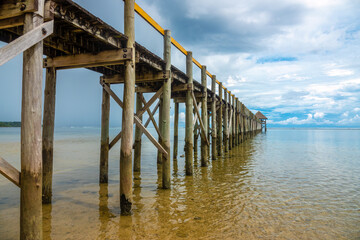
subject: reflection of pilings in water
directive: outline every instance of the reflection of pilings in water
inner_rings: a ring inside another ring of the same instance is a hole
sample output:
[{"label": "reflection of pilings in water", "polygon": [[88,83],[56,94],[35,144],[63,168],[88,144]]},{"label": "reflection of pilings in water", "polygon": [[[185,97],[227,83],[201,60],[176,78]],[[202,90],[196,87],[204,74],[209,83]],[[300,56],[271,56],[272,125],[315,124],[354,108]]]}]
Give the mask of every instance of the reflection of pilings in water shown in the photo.
[{"label": "reflection of pilings in water", "polygon": [[178,173],[178,161],[175,159],[174,158],[173,165],[173,177],[176,177]]},{"label": "reflection of pilings in water", "polygon": [[141,174],[139,173],[134,173],[134,177],[133,192],[133,198],[134,204],[136,204],[139,211],[143,208],[143,204],[140,203],[142,198],[141,195]]},{"label": "reflection of pilings in water", "polygon": [[108,207],[108,184],[107,183],[103,183],[99,184],[99,217],[100,227],[98,239],[105,239],[109,220],[111,218],[115,216],[110,212],[110,211]]},{"label": "reflection of pilings in water", "polygon": [[42,207],[42,211],[43,215],[42,216],[43,226],[42,230],[43,234],[43,239],[46,239],[51,240],[52,224],[52,204],[43,204]]}]

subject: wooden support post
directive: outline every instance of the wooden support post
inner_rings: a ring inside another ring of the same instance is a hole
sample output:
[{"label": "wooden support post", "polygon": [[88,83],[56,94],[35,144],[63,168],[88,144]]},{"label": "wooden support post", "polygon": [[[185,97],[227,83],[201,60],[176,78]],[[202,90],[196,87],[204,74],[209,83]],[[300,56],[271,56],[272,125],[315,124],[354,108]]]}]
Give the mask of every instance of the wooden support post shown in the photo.
[{"label": "wooden support post", "polygon": [[236,112],[235,101],[235,97],[233,94],[232,99],[232,107],[233,111],[232,120],[232,148],[236,147],[235,146],[235,130]]},{"label": "wooden support post", "polygon": [[224,137],[225,147],[224,151],[227,152],[229,151],[229,140],[228,135],[229,137],[228,123],[229,119],[228,121],[228,101],[227,92],[227,88],[225,88],[224,91],[225,106],[224,117]]},{"label": "wooden support post", "polygon": [[134,113],[135,78],[135,40],[134,17],[134,8],[135,0],[125,0],[124,9],[124,29],[125,34],[128,38],[127,44],[127,48],[134,48],[132,52],[133,56],[130,60],[125,62],[125,80],[123,93],[124,105],[122,116],[122,138],[127,140],[125,141],[121,141],[120,162],[120,206],[122,215],[130,215],[132,207],[132,153],[133,135]]},{"label": "wooden support post", "polygon": [[[170,173],[171,175],[170,166],[170,113],[171,91],[171,73],[169,77],[164,80],[163,100],[162,117],[163,124],[161,129],[162,138],[162,142],[163,148],[167,151],[168,155],[162,154],[162,189],[170,189]],[[165,71],[171,71],[171,34],[170,30],[165,30],[164,39],[164,51]]]},{"label": "wooden support post", "polygon": [[231,100],[232,96],[231,95],[231,90],[228,95],[229,112],[228,121],[229,121],[228,132],[229,149],[230,150],[231,150],[233,146],[232,147],[233,139],[233,126],[232,128],[233,120],[233,108]]},{"label": "wooden support post", "polygon": [[201,71],[201,83],[204,89],[203,92],[202,103],[201,116],[204,127],[204,131],[201,138],[201,166],[204,167],[208,166],[208,147],[209,147],[207,143],[208,131],[208,119],[207,98],[207,83],[206,66],[202,66]]},{"label": "wooden support post", "polygon": [[[199,128],[199,123],[196,121],[195,121],[193,133],[194,137],[192,138],[194,138],[193,143],[193,147],[195,158],[195,159],[197,158],[198,148],[198,136],[199,136],[198,132],[200,131]],[[196,114],[195,112],[194,114]]]},{"label": "wooden support post", "polygon": [[[23,68],[22,91],[21,134],[21,189],[20,212],[20,239],[42,239],[42,154],[41,115],[42,87],[43,71],[42,67],[43,49],[43,43],[41,40],[23,53]],[[44,1],[38,0],[39,12],[35,13],[27,13],[25,16],[24,33],[28,32],[35,28],[43,23],[43,11]]]},{"label": "wooden support post", "polygon": [[267,132],[267,131],[266,118],[265,121],[265,132]]},{"label": "wooden support post", "polygon": [[244,106],[241,102],[241,138],[243,143],[245,140],[245,121],[244,110]]},{"label": "wooden support post", "polygon": [[179,113],[179,103],[176,102],[175,105],[175,110],[174,108],[175,113],[174,120],[174,134],[173,151],[173,160],[177,160],[178,148],[178,131]]},{"label": "wooden support post", "polygon": [[102,105],[101,126],[101,142],[100,163],[100,171],[99,182],[102,183],[108,183],[108,158],[110,146],[109,145],[109,127],[110,105],[110,96],[108,92],[103,88],[102,97]]},{"label": "wooden support post", "polygon": [[237,112],[236,119],[237,120],[236,123],[236,145],[239,145],[240,143],[240,116],[239,105],[239,101],[240,100],[236,99],[236,108]]},{"label": "wooden support post", "polygon": [[[192,167],[193,161],[193,108],[192,89],[189,89],[186,93],[186,116],[185,123],[186,127],[185,138],[185,161],[186,175],[189,175],[188,176],[193,174],[193,165]],[[188,53],[186,57],[186,71],[188,78],[188,84],[193,84],[193,75],[192,56],[192,52],[186,52]]]},{"label": "wooden support post", "polygon": [[[138,125],[137,127],[136,125],[135,132],[134,151],[134,162],[133,171],[136,172],[140,172],[141,170],[141,140],[142,132]],[[139,112],[142,108],[142,103],[141,94],[143,93],[136,93],[136,112]],[[138,117],[142,122],[142,115]]]},{"label": "wooden support post", "polygon": [[55,106],[56,84],[56,68],[47,68],[46,71],[46,78],[44,96],[44,111],[43,118],[42,141],[42,162],[43,166],[42,191],[42,203],[45,204],[51,203],[52,199],[52,188],[53,166],[53,152],[54,130]]},{"label": "wooden support post", "polygon": [[[159,98],[159,115],[158,124],[159,122],[160,135],[158,137],[158,141],[161,145],[162,144],[162,140],[161,131],[163,124],[162,118],[163,110],[162,111],[163,107],[163,98],[162,94]],[[158,150],[157,155],[157,164],[162,164],[162,155],[161,151]]]},{"label": "wooden support post", "polygon": [[218,120],[219,118],[218,125],[218,154],[220,157],[223,151],[223,115],[223,94],[222,96],[223,90],[222,84],[220,81],[219,88],[219,99],[220,97],[219,106],[219,114]]},{"label": "wooden support post", "polygon": [[213,75],[212,78],[212,82],[211,89],[213,94],[212,97],[212,103],[211,107],[212,117],[211,115],[212,123],[211,125],[212,129],[211,133],[212,135],[212,160],[216,160],[217,158],[217,129],[216,124],[217,126],[216,117],[216,88],[215,90],[216,84],[216,75]]}]

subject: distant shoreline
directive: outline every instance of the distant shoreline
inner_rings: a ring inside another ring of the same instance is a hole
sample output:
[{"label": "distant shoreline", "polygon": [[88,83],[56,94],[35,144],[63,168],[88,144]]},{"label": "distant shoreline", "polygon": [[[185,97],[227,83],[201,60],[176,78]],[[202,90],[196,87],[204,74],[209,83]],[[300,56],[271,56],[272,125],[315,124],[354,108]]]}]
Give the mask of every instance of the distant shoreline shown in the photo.
[{"label": "distant shoreline", "polygon": [[0,127],[21,127],[21,122],[0,122]]}]

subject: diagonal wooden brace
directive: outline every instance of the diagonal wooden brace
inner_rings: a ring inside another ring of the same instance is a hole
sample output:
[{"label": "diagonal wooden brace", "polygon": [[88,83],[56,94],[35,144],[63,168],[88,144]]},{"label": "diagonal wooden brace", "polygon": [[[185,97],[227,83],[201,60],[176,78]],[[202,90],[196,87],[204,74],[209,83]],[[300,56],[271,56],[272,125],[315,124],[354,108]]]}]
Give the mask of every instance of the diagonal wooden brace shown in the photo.
[{"label": "diagonal wooden brace", "polygon": [[134,116],[134,121],[135,123],[148,138],[155,146],[156,147],[157,147],[159,151],[163,153],[168,160],[169,157],[168,152],[164,149],[160,143],[155,139],[145,127],[142,123],[140,119],[136,116]]},{"label": "diagonal wooden brace", "polygon": [[54,21],[50,21],[42,24],[13,41],[8,44],[0,49],[0,66],[7,62],[16,56],[34,45],[39,42],[53,33],[54,23]]},{"label": "diagonal wooden brace", "polygon": [[[142,123],[140,119],[139,119],[137,115],[134,115],[134,122],[148,138],[162,153],[164,153],[167,158],[169,157],[167,152],[161,145],[161,144],[156,141],[156,140],[150,133]],[[101,84],[103,87],[109,94],[119,105],[122,109],[123,107],[123,103],[117,96],[110,88],[110,87],[105,84],[101,82]],[[121,135],[121,131],[120,133],[117,135]],[[115,140],[114,138],[113,142]],[[120,137],[119,138],[120,140]]]},{"label": "diagonal wooden brace", "polygon": [[[160,129],[159,128],[156,122],[152,113],[148,107],[146,110],[149,116],[149,118],[152,122],[159,136],[161,137]],[[142,101],[145,106],[147,102],[146,101],[143,95],[141,93],[140,95],[141,101]]]},{"label": "diagonal wooden brace", "polygon": [[20,183],[21,175],[19,171],[6,161],[2,158],[0,156],[0,174],[1,174],[17,186],[19,187],[21,186]]},{"label": "diagonal wooden brace", "polygon": [[[193,120],[193,125],[195,126],[197,120],[198,114],[197,116],[196,112]],[[199,102],[198,107],[198,109],[200,109],[202,104],[203,103]]]},{"label": "diagonal wooden brace", "polygon": [[144,112],[148,110],[151,105],[155,102],[157,98],[159,98],[163,91],[163,87],[161,87],[153,96],[147,103],[144,103],[144,107],[138,112],[137,111],[136,116],[141,117]]},{"label": "diagonal wooden brace", "polygon": [[192,92],[192,96],[194,104],[194,107],[197,114],[199,123],[200,123],[201,129],[201,134],[204,139],[205,139],[206,143],[209,146],[210,145],[206,135],[205,133],[205,129],[202,121],[201,118],[199,110],[197,106],[196,98],[195,97],[194,92]]}]

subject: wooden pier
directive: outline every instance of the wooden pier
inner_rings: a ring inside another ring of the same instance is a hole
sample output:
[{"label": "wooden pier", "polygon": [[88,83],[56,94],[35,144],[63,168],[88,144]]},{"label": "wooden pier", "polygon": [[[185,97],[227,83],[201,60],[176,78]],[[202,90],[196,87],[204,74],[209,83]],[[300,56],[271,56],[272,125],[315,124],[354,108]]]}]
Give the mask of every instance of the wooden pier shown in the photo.
[{"label": "wooden pier", "polygon": [[[193,175],[194,144],[199,132],[201,139],[201,166],[208,166],[210,159],[215,160],[262,129],[261,121],[233,94],[223,84],[192,56],[192,52],[184,49],[171,35],[170,30],[165,30],[132,0],[124,0],[124,35],[71,0],[3,0],[0,4],[0,40],[9,44],[0,49],[0,66],[17,55],[23,52],[22,116],[21,139],[21,171],[17,170],[0,157],[0,173],[21,189],[21,239],[42,239],[42,205],[51,203],[52,195],[53,153],[56,79],[57,71],[74,68],[85,68],[102,74],[100,85],[102,89],[101,135],[99,170],[99,183],[108,183],[108,153],[117,142],[121,140],[120,163],[120,207],[122,216],[131,214],[132,200],[133,172],[141,172],[141,140],[143,133],[151,141],[158,150],[158,163],[162,165],[162,188],[167,189],[171,188],[170,149],[170,107],[172,98],[175,105],[173,160],[177,160],[178,148],[179,105],[184,102],[186,107],[185,136],[185,157],[186,175]],[[164,54],[162,58],[154,54],[135,41],[134,16],[136,12],[164,37]],[[113,140],[109,140],[110,97],[123,109],[122,122],[122,129]],[[186,74],[171,64],[171,43],[186,56]],[[43,116],[41,110],[43,68],[46,68],[46,77]],[[122,100],[110,87],[115,84],[124,84]],[[193,79],[193,63],[201,69],[201,82]],[[151,121],[156,130],[157,138],[151,135],[147,128]],[[148,101],[144,98],[143,93],[155,93]],[[211,78],[211,89],[207,89],[207,77]],[[142,116],[146,113],[149,117],[144,124]],[[158,123],[154,117],[157,111],[160,113]],[[136,124],[135,135],[133,131],[133,124]]]}]

